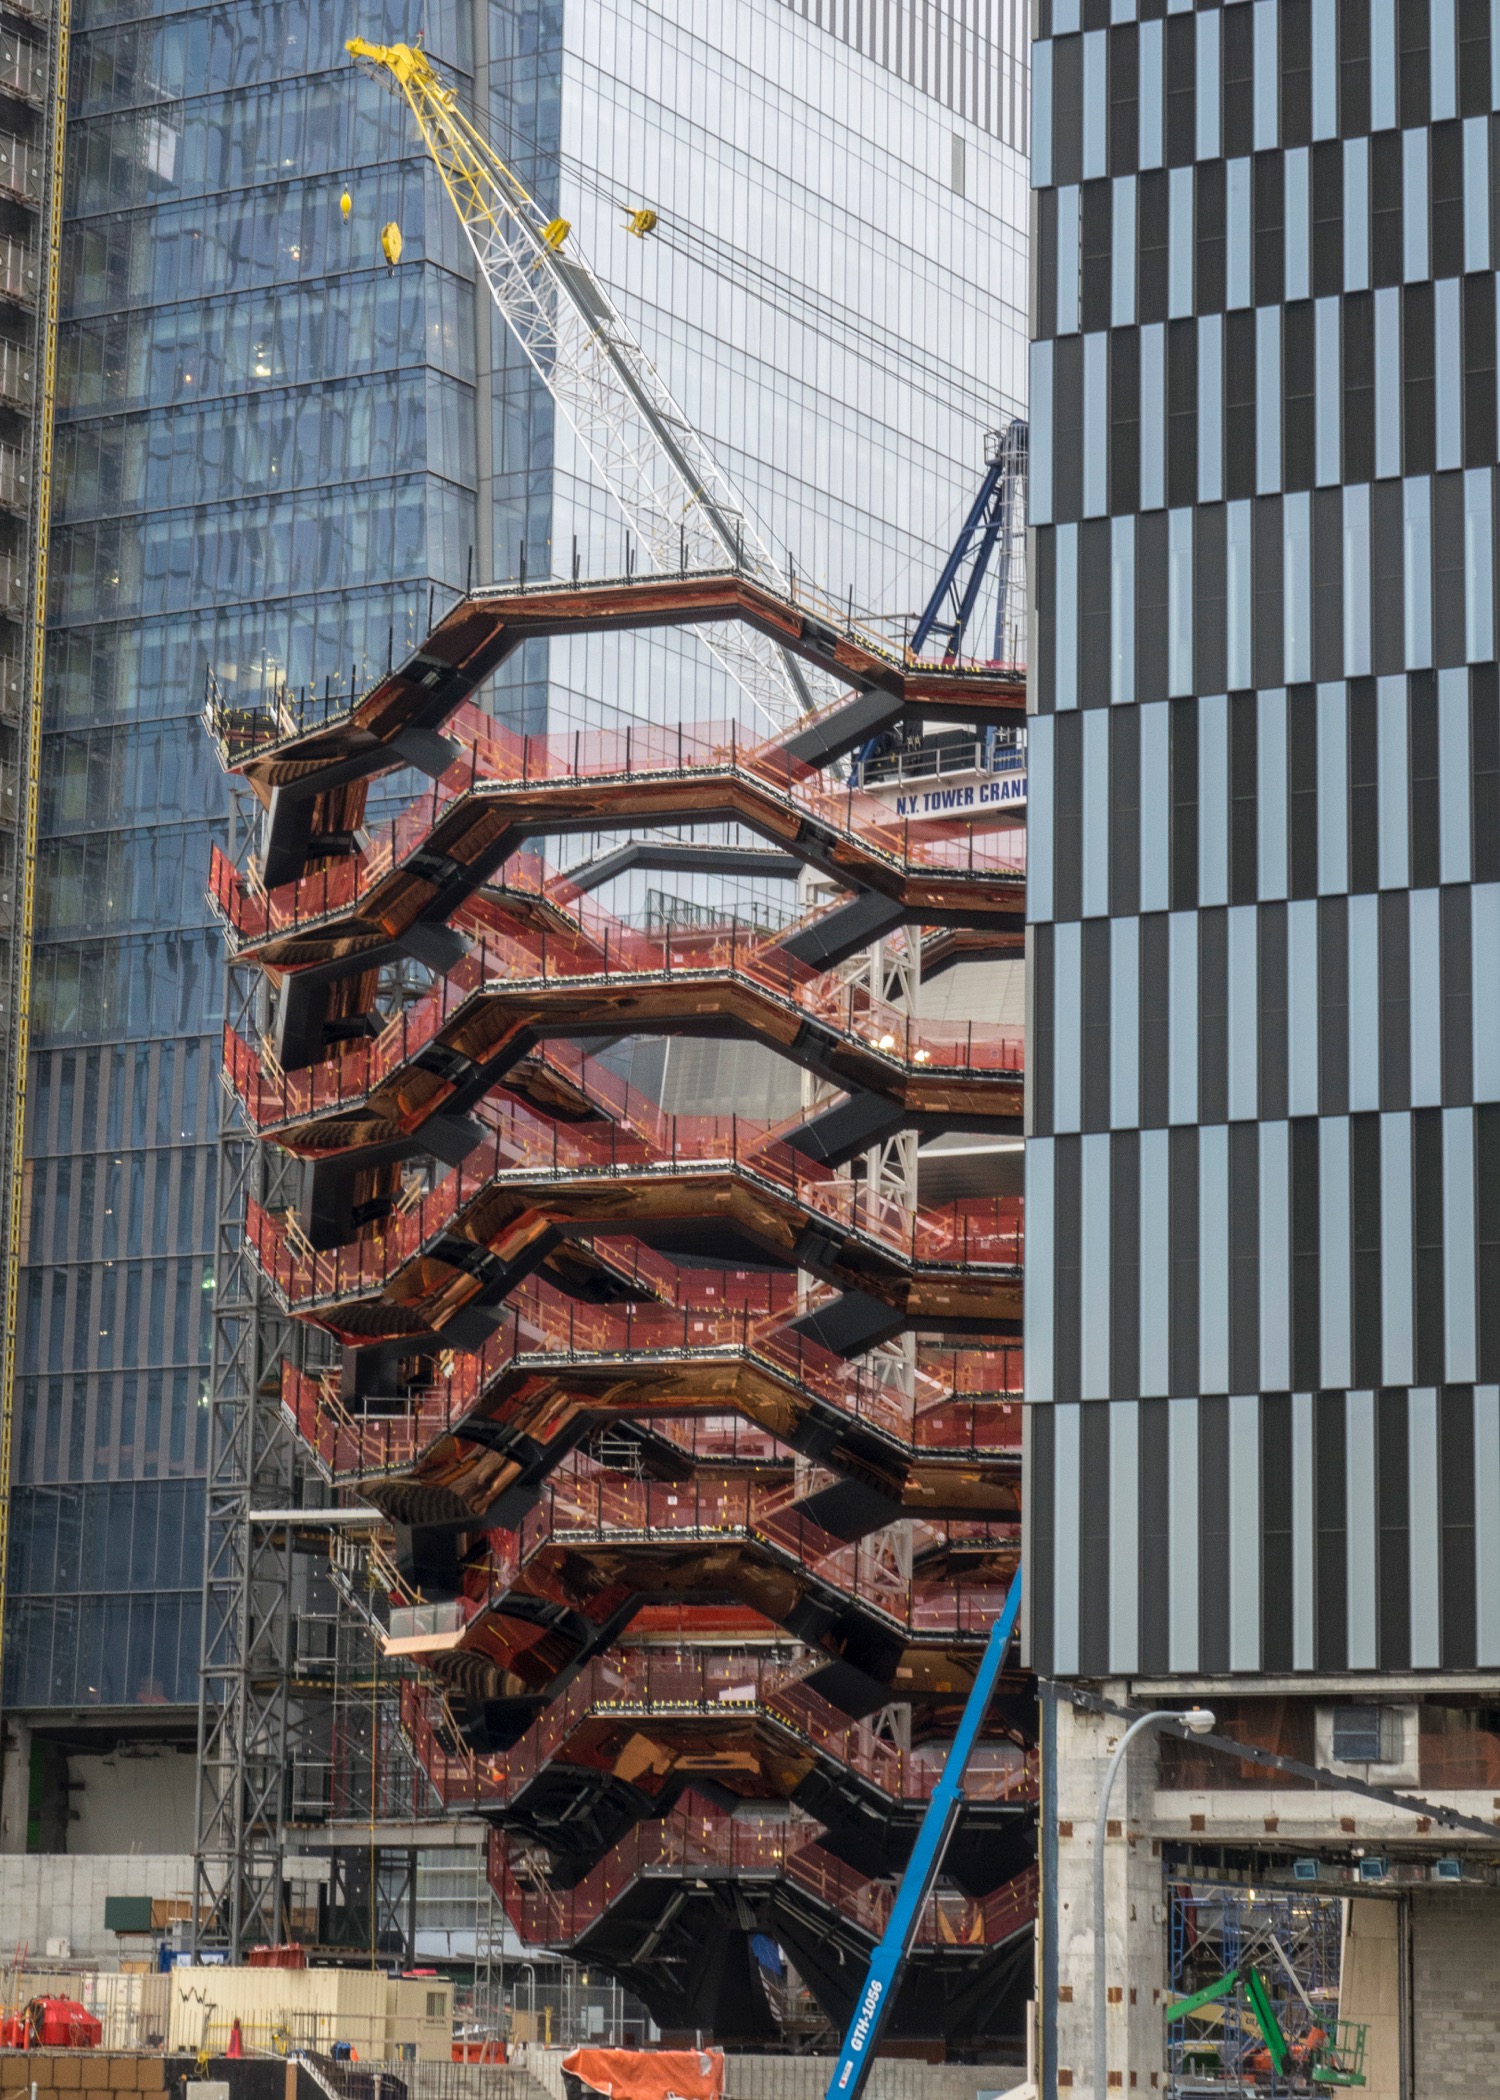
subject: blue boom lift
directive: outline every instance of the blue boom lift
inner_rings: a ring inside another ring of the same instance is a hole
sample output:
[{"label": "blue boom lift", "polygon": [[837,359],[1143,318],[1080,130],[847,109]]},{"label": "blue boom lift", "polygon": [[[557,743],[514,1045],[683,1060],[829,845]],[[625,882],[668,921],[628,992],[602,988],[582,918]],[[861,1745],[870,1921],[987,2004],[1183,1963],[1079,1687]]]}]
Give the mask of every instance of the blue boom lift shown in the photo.
[{"label": "blue boom lift", "polygon": [[921,1908],[934,1884],[963,1803],[962,1781],[1013,1636],[1021,1604],[1022,1581],[1019,1569],[1009,1589],[1004,1609],[992,1630],[941,1776],[934,1789],[897,1892],[883,1936],[876,1946],[827,2090],[827,2100],[858,2100],[874,2061],[878,2041],[897,1990]]}]

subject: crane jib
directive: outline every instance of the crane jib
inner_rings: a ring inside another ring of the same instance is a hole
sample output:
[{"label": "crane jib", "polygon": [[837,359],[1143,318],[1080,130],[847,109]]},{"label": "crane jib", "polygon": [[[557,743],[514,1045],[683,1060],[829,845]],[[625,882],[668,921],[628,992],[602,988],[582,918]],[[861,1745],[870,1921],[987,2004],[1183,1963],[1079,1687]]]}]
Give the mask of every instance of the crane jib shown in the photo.
[{"label": "crane jib", "polygon": [[[356,39],[348,47],[357,60],[385,71],[404,94],[462,225],[496,307],[569,424],[628,526],[627,568],[633,544],[657,571],[733,567],[766,581],[793,567],[770,550],[691,419],[681,409],[580,254],[560,252],[570,230],[564,221],[549,217],[458,106],[457,94],[421,49],[405,45],[378,46]],[[732,622],[699,638],[770,724],[777,729],[821,706],[827,674],[809,671],[775,640]]]}]

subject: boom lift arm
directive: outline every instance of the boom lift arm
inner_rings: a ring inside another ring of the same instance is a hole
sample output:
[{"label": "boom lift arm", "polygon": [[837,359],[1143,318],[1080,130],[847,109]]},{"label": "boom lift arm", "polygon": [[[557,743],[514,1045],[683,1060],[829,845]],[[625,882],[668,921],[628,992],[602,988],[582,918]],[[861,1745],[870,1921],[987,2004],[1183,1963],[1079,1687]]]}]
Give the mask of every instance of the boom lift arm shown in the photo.
[{"label": "boom lift arm", "polygon": [[941,1776],[930,1798],[882,1936],[875,1949],[827,2090],[826,2100],[858,2100],[872,2067],[879,2038],[899,1985],[921,1908],[934,1885],[963,1802],[962,1781],[1015,1629],[1021,1603],[1022,1579],[1018,1568],[1000,1618],[994,1623]]},{"label": "boom lift arm", "polygon": [[[1332,2035],[1316,2022],[1299,2042],[1290,2041],[1281,2026],[1264,1981],[1254,1966],[1243,1964],[1228,1971],[1197,1992],[1170,2002],[1164,2010],[1168,2025],[1204,2011],[1210,2004],[1233,1995],[1242,1983],[1250,2011],[1265,2045],[1264,2062],[1252,2056],[1248,2067],[1257,2074],[1269,2070],[1276,2079],[1303,2078],[1313,2087],[1360,2087],[1366,2083],[1364,2064],[1367,2030],[1365,2024],[1335,2020]],[[1278,1943],[1272,1942],[1299,1994],[1308,2002],[1293,1968]]]},{"label": "boom lift arm", "polygon": [[1202,1990],[1168,2004],[1165,2017],[1169,2024],[1188,2017],[1216,2001],[1232,1994],[1243,1981],[1250,2009],[1265,2043],[1276,2075],[1283,2075],[1291,2056],[1291,2047],[1281,2027],[1263,1980],[1253,1967],[1237,1968],[1228,1971]]},{"label": "boom lift arm", "polygon": [[[388,78],[409,104],[496,307],[568,422],[621,511],[649,566],[660,572],[733,567],[771,583],[783,570],[749,518],[743,503],[584,260],[569,246],[570,224],[547,214],[459,106],[458,94],[421,48],[403,44],[380,46],[356,37],[345,46],[355,59]],[[701,637],[773,725],[781,727],[815,705],[807,674],[771,641],[734,622]]]}]

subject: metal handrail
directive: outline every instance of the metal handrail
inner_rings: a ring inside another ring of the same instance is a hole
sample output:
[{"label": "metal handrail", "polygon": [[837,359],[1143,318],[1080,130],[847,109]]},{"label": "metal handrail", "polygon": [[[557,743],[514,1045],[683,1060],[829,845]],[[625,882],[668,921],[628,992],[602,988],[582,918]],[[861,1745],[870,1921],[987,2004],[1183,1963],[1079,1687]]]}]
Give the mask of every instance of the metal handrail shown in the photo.
[{"label": "metal handrail", "polygon": [[555,787],[560,793],[586,780],[600,791],[616,787],[625,798],[648,781],[711,780],[743,786],[798,827],[811,822],[843,850],[869,859],[903,880],[920,877],[969,884],[981,880],[1019,888],[1025,884],[1025,833],[1009,829],[983,835],[967,820],[914,824],[850,782],[841,792],[826,785],[816,769],[791,760],[778,745],[746,741],[738,725],[634,725],[622,732],[591,733],[586,751],[581,732],[552,736],[510,733],[467,702],[449,723],[449,733],[466,748],[441,777],[356,853],[268,892],[253,871],[244,879],[217,849],[210,876],[210,901],[241,946],[336,920],[360,907],[378,884],[429,843],[433,830],[454,804],[472,797],[505,799],[508,793]]}]

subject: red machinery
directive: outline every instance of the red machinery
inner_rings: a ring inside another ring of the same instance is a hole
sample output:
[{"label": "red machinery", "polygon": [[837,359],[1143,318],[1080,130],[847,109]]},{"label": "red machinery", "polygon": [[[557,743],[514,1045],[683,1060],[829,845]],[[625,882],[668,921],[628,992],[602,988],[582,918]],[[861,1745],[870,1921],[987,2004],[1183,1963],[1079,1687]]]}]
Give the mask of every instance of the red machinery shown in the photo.
[{"label": "red machinery", "polygon": [[11,2048],[35,2047],[73,2049],[99,2047],[102,2037],[102,2022],[76,2000],[52,1995],[34,1997],[21,2011],[6,2014],[0,2021],[0,2047]]}]

